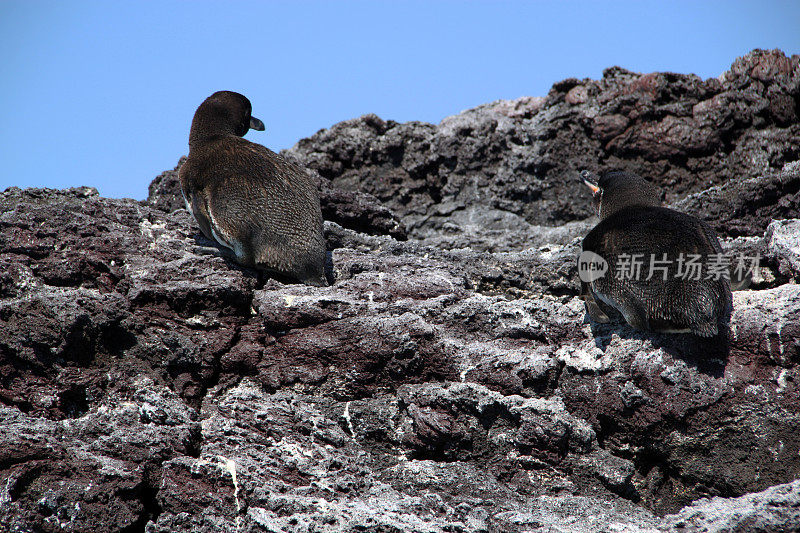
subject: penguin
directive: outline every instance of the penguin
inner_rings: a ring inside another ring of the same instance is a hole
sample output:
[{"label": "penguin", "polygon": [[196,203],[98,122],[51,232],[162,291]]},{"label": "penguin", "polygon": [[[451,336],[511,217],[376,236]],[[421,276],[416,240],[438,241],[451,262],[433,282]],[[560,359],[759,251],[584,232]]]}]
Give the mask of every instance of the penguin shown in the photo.
[{"label": "penguin", "polygon": [[[588,171],[582,171],[582,179],[593,193],[593,202],[601,221],[583,238],[579,270],[581,281],[581,297],[585,302],[587,314],[596,322],[605,323],[610,319],[601,307],[607,306],[618,311],[629,325],[640,330],[667,333],[692,333],[704,337],[716,336],[727,326],[732,308],[731,288],[721,245],[715,232],[707,223],[693,216],[661,206],[661,192],[659,188],[636,174],[618,171],[605,173],[598,179]],[[604,264],[590,271],[585,268],[591,259]]]},{"label": "penguin", "polygon": [[252,104],[244,95],[229,91],[220,91],[213,94],[200,104],[194,115],[189,136],[189,156],[179,170],[180,183],[187,210],[192,213],[204,235],[219,245],[225,256],[244,266],[292,278],[306,284],[318,286],[328,285],[325,274],[326,249],[318,188],[306,171],[265,147],[242,138],[249,130],[264,131],[264,123],[251,115]]}]

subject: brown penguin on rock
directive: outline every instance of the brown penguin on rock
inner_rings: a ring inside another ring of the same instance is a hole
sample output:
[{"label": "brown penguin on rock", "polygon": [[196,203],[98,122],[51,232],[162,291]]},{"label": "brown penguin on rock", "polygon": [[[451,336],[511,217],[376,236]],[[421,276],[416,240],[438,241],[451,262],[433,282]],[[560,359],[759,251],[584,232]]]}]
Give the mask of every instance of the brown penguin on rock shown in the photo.
[{"label": "brown penguin on rock", "polygon": [[220,245],[225,253],[241,265],[293,278],[310,285],[327,286],[325,274],[326,253],[319,193],[307,172],[265,147],[241,138],[250,129],[264,131],[263,122],[251,116],[251,103],[244,95],[228,91],[219,91],[210,96],[198,107],[192,122],[189,140],[190,152],[179,172],[182,192],[188,209],[195,217],[203,234]]},{"label": "brown penguin on rock", "polygon": [[725,328],[730,316],[732,301],[727,269],[720,273],[724,262],[723,250],[715,233],[709,225],[696,217],[660,206],[660,189],[637,175],[625,172],[610,172],[597,179],[585,170],[582,174],[585,184],[592,190],[594,202],[601,220],[584,239],[579,265],[583,298],[589,315],[594,321],[602,323],[610,320],[600,307],[604,305],[619,311],[630,325],[639,330],[666,332],[690,332],[707,337],[713,336]]}]

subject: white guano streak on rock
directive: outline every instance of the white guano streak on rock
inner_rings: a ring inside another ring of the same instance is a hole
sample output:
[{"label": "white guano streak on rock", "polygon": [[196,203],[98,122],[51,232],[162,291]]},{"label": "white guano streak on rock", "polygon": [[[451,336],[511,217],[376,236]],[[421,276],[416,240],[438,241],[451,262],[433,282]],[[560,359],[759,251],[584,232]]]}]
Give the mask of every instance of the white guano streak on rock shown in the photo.
[{"label": "white guano streak on rock", "polygon": [[217,462],[210,461],[202,458],[198,459],[198,464],[203,465],[210,465],[215,466],[221,470],[230,474],[234,490],[234,499],[235,497],[237,511],[235,520],[236,526],[236,530],[239,531],[241,524],[240,511],[241,513],[241,504],[239,498],[239,491],[240,487],[238,481],[236,470],[236,465],[235,461],[221,455],[216,455]]},{"label": "white guano streak on rock", "polygon": [[352,423],[350,412],[350,407],[351,401],[348,401],[345,405],[345,407],[343,415],[347,423],[349,431],[352,437],[355,438],[355,434],[354,427]]},{"label": "white guano streak on rock", "polygon": [[217,464],[221,469],[227,472],[231,475],[232,481],[234,488],[234,496],[236,503],[237,512],[235,520],[237,532],[240,528],[241,524],[240,512],[241,514],[241,504],[239,498],[239,491],[240,487],[238,482],[236,470],[236,464],[233,460],[220,455],[217,458],[221,461]]},{"label": "white guano streak on rock", "polygon": [[469,365],[461,371],[459,375],[460,379],[460,382],[464,383],[466,379],[466,375],[469,371],[477,368],[477,366],[475,365]]}]

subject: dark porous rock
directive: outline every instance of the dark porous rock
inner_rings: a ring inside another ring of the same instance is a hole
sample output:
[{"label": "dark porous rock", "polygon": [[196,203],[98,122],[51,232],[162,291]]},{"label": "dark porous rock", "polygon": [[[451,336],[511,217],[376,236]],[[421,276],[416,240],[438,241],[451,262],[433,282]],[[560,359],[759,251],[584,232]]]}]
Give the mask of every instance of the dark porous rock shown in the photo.
[{"label": "dark porous rock", "polygon": [[[319,174],[333,282],[328,288],[285,284],[205,251],[209,244],[180,200],[175,170],[155,178],[148,202],[101,198],[93,188],[6,190],[0,194],[0,525],[17,532],[139,531],[156,532],[513,531],[792,531],[800,528],[800,295],[797,136],[798,56],[754,50],[717,80],[667,73],[642,75],[611,67],[600,81],[571,79],[556,83],[546,97],[494,102],[434,124],[386,122],[373,115],[337,124],[286,152]],[[576,170],[616,167],[640,172],[667,187],[666,204],[708,220],[720,232],[726,252],[761,257],[759,269],[734,294],[730,330],[717,338],[637,332],[623,322],[591,323],[581,301],[576,263],[584,234],[595,224]]]},{"label": "dark porous rock", "polygon": [[162,477],[162,464],[169,459],[194,454],[201,435],[196,413],[164,386],[157,386],[147,377],[129,381],[130,390],[92,401],[93,408],[81,417],[59,422],[40,417],[30,417],[14,407],[0,407],[0,467],[4,481],[0,509],[0,520],[9,531],[99,531],[142,530],[157,508],[154,497]]},{"label": "dark porous rock", "polygon": [[733,237],[742,236],[761,236],[772,220],[800,218],[800,164],[794,163],[787,166],[781,171],[750,178],[733,177],[723,184],[689,196],[672,204],[672,208],[689,213],[700,214],[720,235]]},{"label": "dark porous rock", "polygon": [[[617,67],[605,70],[602,80],[572,79],[555,84],[547,97],[494,102],[447,118],[437,125],[414,122],[401,124],[370,115],[340,123],[301,141],[288,152],[340,188],[370,192],[401,216],[413,238],[437,238],[441,231],[468,245],[473,230],[460,220],[474,221],[488,227],[514,215],[534,226],[552,226],[586,218],[590,213],[589,198],[579,180],[578,170],[612,168],[636,172],[664,187],[669,202],[735,179],[759,178],[780,171],[784,164],[800,159],[800,124],[797,119],[797,103],[800,96],[800,55],[788,57],[781,52],[757,50],[737,60],[719,79],[702,80],[696,76],[667,73],[636,74]],[[774,185],[778,197],[786,197],[787,204],[771,209],[784,219],[797,209],[797,185],[792,182]],[[507,243],[490,237],[482,240],[484,249],[504,250]],[[760,205],[750,207],[755,211],[778,200],[767,190]],[[755,198],[741,198],[742,206]],[[727,210],[717,216],[731,216]]]},{"label": "dark porous rock", "polygon": [[784,275],[789,276],[797,280],[800,278],[800,219],[793,219],[789,220],[777,220],[770,223],[765,234],[766,245],[769,255],[778,262],[779,268],[779,272]]},{"label": "dark porous rock", "polygon": [[148,188],[148,197],[146,201],[149,205],[156,208],[167,212],[171,212],[184,207],[185,205],[180,186],[179,170],[187,158],[182,156],[174,169],[165,171],[152,180]]}]

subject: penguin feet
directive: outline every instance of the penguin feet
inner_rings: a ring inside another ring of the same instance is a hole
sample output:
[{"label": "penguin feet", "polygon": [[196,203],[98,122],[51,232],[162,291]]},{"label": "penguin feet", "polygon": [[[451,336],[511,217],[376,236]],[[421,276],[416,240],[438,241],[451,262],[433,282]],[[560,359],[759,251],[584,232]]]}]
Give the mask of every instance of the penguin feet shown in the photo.
[{"label": "penguin feet", "polygon": [[600,308],[592,293],[588,284],[584,282],[581,282],[581,292],[580,297],[584,302],[586,311],[592,321],[603,324],[607,323],[611,320],[606,313]]},{"label": "penguin feet", "polygon": [[587,314],[588,314],[592,321],[602,324],[608,323],[610,319],[607,314],[604,313],[594,299],[585,299],[584,301]]},{"label": "penguin feet", "polygon": [[213,246],[195,246],[192,250],[195,254],[202,255],[211,255],[221,257],[225,259],[229,259],[233,261],[237,261],[235,255],[230,249]]}]

